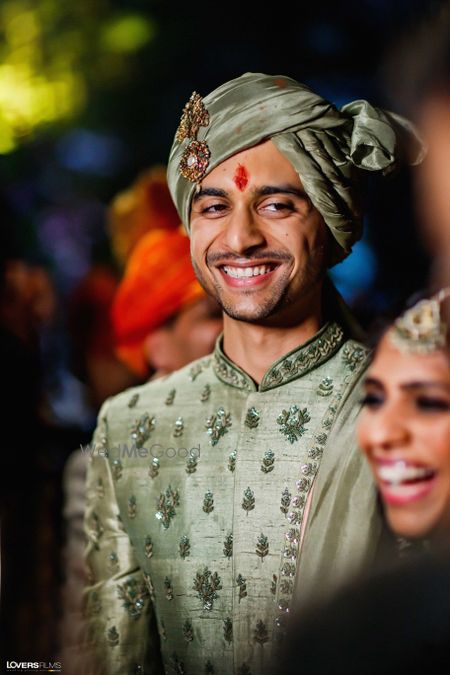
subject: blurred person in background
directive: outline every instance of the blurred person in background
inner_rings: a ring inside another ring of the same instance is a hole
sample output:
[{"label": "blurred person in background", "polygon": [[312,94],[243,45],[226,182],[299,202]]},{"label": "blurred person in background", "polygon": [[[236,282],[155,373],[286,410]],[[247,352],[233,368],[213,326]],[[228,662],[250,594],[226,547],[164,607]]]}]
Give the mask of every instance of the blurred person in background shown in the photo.
[{"label": "blurred person in background", "polygon": [[388,90],[391,100],[417,123],[428,149],[426,157],[416,173],[416,205],[424,227],[423,232],[428,246],[434,257],[434,275],[436,285],[448,285],[450,278],[450,5],[448,1],[437,5],[437,9],[429,19],[413,31],[408,33],[392,55],[388,63]]},{"label": "blurred person in background", "polygon": [[312,675],[393,675],[425,672],[438,673],[447,671],[450,657],[450,369],[447,326],[442,317],[443,304],[450,294],[447,288],[409,308],[383,334],[365,379],[364,409],[358,421],[358,440],[373,472],[388,522],[394,533],[404,539],[406,555],[400,565],[390,565],[368,581],[347,588],[328,604],[312,608],[305,621],[297,617],[292,629],[283,662],[275,667],[275,672],[289,675],[302,672]]},{"label": "blurred person in background", "polygon": [[[166,375],[193,359],[209,353],[222,327],[222,321],[218,305],[207,297],[195,277],[190,260],[189,239],[179,227],[152,227],[141,208],[134,214],[139,223],[146,222],[145,233],[137,240],[129,210],[126,225],[133,239],[132,246],[118,226],[117,213],[113,221],[113,238],[116,254],[126,250],[126,255],[118,260],[125,263],[122,280],[118,283],[105,269],[97,268],[90,273],[87,281],[81,285],[73,299],[72,324],[80,334],[84,349],[77,349],[84,364],[84,372],[95,403],[99,405],[106,399],[127,386]],[[66,465],[64,478],[66,533],[64,560],[66,579],[63,590],[63,618],[61,630],[61,660],[65,671],[77,673],[71,649],[80,627],[83,588],[86,578],[83,556],[85,543],[83,524],[85,505],[85,483],[90,447],[73,452]],[[153,190],[155,177],[150,171],[150,181],[137,180],[138,198],[145,184],[145,204],[153,206],[147,210],[147,217],[155,217],[156,225],[164,225],[166,209],[158,219],[158,206],[163,200],[163,186],[170,200],[166,183],[162,183],[158,173],[157,190]],[[156,204],[149,198],[155,191],[160,201]],[[133,201],[128,190],[129,202],[140,204],[139,199]],[[80,309],[84,311],[85,321],[80,321]],[[117,208],[117,198],[113,203]]]},{"label": "blurred person in background", "polygon": [[[51,461],[51,446],[55,441],[58,431],[49,411],[43,375],[42,336],[54,320],[57,304],[55,291],[50,274],[43,263],[28,256],[20,240],[20,226],[7,204],[2,203],[2,220],[0,254],[0,349],[1,369],[5,390],[2,400],[2,466],[0,484],[1,561],[2,578],[1,601],[1,629],[2,653],[19,657],[36,656],[54,648],[53,636],[55,617],[52,595],[58,584],[51,574],[54,570],[55,534],[50,520],[55,498],[53,490],[54,468]],[[35,628],[37,623],[43,623],[41,635],[37,638]]]},{"label": "blurred person in background", "polygon": [[[360,181],[365,170],[390,172],[409,151],[411,161],[419,161],[421,152],[409,123],[362,100],[339,109],[288,77],[248,73],[219,87],[204,99],[194,93],[186,104],[170,155],[167,178],[180,215],[191,236],[192,262],[203,287],[223,307],[225,331],[209,357],[107,402],[100,413],[88,477],[86,531],[89,538],[87,557],[93,573],[86,594],[86,635],[87,673],[161,672],[163,668],[176,672],[257,674],[271,671],[270,656],[285,627],[291,604],[303,603],[308,594],[327,593],[352,571],[372,566],[384,535],[371,474],[355,446],[354,425],[359,409],[359,382],[367,363],[367,350],[355,340],[356,330],[349,312],[326,276],[326,268],[344,259],[361,235]],[[130,455],[119,451],[132,444],[136,451]],[[157,457],[148,454],[156,446],[162,450]]]}]

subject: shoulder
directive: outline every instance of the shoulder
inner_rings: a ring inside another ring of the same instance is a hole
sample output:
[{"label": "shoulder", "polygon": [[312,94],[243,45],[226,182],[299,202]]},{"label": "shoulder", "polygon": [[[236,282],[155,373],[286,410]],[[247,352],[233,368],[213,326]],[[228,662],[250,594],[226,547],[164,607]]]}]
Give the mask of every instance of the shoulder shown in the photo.
[{"label": "shoulder", "polygon": [[124,411],[132,414],[134,407],[139,406],[155,406],[160,402],[166,405],[170,404],[170,397],[175,395],[176,391],[190,388],[199,375],[212,369],[213,353],[194,361],[168,375],[128,389],[113,397],[109,398],[103,407],[102,412],[108,419],[113,418],[117,415],[123,415]]}]

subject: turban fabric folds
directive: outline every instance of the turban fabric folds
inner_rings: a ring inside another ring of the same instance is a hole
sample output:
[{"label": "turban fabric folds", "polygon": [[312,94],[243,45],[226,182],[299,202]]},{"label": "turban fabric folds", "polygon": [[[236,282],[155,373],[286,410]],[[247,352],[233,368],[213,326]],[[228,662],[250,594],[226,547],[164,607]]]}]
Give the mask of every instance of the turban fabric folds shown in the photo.
[{"label": "turban fabric folds", "polygon": [[190,242],[184,232],[179,229],[174,231],[161,229],[155,229],[144,235],[134,248],[128,261],[124,276],[117,291],[112,308],[112,317],[117,353],[133,372],[143,377],[149,373],[144,351],[144,344],[146,337],[184,307],[204,296],[204,291],[196,280],[190,257]]},{"label": "turban fabric folds", "polygon": [[[270,139],[294,166],[311,201],[322,215],[333,236],[332,264],[344,259],[362,233],[362,214],[360,200],[360,179],[363,171],[380,171],[386,174],[395,169],[403,159],[413,164],[422,160],[423,151],[421,143],[411,123],[396,114],[373,107],[366,101],[354,101],[340,110],[305,86],[287,77],[248,73],[221,86],[202,100],[209,117],[208,123],[198,128],[196,140],[207,144],[210,155],[205,175],[225,160],[237,153]],[[188,231],[191,203],[197,185],[180,174],[180,162],[188,142],[175,139],[171,150],[168,167],[168,184],[179,214]]]}]

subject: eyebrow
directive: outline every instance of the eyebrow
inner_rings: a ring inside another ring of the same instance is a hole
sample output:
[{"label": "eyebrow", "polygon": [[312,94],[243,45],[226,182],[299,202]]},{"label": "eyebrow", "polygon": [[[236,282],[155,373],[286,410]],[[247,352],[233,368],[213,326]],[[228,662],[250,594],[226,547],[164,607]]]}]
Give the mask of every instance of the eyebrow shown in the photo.
[{"label": "eyebrow", "polygon": [[[444,390],[450,392],[450,385],[443,382],[429,381],[414,381],[400,384],[400,388],[407,391],[412,391],[420,389],[429,388],[434,388]],[[384,388],[384,384],[376,378],[368,377],[364,382],[364,386],[371,386],[380,388]]]},{"label": "eyebrow", "polygon": [[[290,184],[283,184],[273,186],[267,185],[254,189],[253,193],[256,197],[267,196],[278,194],[289,194],[306,201],[311,202],[310,198],[305,191]],[[193,196],[193,203],[204,197],[210,196],[227,198],[229,197],[229,193],[223,189],[210,187],[212,188],[202,188]]]}]

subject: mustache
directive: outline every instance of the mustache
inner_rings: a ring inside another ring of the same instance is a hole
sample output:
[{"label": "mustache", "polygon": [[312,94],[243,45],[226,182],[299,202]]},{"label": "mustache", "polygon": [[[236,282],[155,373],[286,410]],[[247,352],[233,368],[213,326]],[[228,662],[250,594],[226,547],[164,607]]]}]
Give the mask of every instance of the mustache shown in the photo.
[{"label": "mustache", "polygon": [[293,256],[285,252],[265,250],[266,251],[256,251],[249,255],[241,255],[231,252],[222,252],[224,253],[216,252],[207,254],[206,259],[207,264],[213,264],[217,262],[229,262],[238,261],[241,263],[246,262],[244,263],[268,259],[283,262],[288,262],[292,260]]}]

